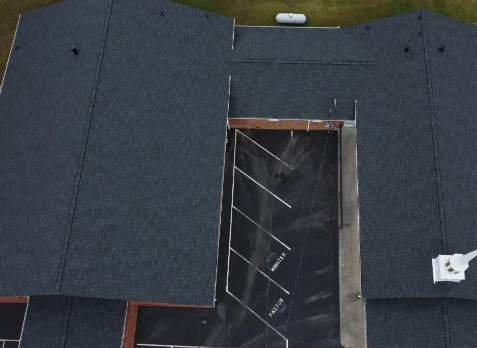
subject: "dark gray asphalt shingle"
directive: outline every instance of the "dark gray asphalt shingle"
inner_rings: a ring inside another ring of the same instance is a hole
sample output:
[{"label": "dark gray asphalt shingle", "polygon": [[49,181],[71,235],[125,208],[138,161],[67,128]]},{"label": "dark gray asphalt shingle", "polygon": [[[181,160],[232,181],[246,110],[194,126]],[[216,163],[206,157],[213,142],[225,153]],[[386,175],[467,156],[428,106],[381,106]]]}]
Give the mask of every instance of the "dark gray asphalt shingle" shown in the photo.
[{"label": "dark gray asphalt shingle", "polygon": [[[426,12],[426,22],[432,81],[433,101],[436,125],[436,141],[439,153],[442,195],[445,223],[445,241],[447,245],[448,253],[466,253],[477,249],[477,219],[476,208],[477,186],[477,142],[475,138],[477,110],[476,88],[477,84],[477,68],[475,61],[477,54],[477,28],[431,12]],[[458,284],[450,284],[450,296],[456,297],[477,299],[477,266],[474,261],[466,272],[466,280]],[[445,48],[443,52],[438,51],[441,47]]]},{"label": "dark gray asphalt shingle", "polygon": [[57,296],[30,297],[20,344],[22,348],[41,348],[45,347],[74,348],[94,347],[99,348],[120,348],[122,344],[127,305],[126,301],[106,300]]},{"label": "dark gray asphalt shingle", "polygon": [[477,337],[474,332],[477,332],[477,301],[473,300],[447,299],[447,313],[449,326],[448,335],[448,339],[451,343],[451,348],[468,348],[477,346]]},{"label": "dark gray asphalt shingle", "polygon": [[378,300],[366,300],[366,335],[368,348],[439,348],[451,348],[446,345],[446,328],[444,324],[443,299],[378,299]]},{"label": "dark gray asphalt shingle", "polygon": [[354,120],[354,101],[360,94],[363,82],[373,73],[375,65],[374,58],[367,53],[359,43],[348,36],[346,32],[340,29],[245,27],[235,27],[234,49],[230,59],[230,68],[232,77],[230,111],[229,116],[239,118],[274,118],[297,119],[328,119],[329,110],[333,100],[337,99],[338,108],[334,119]]},{"label": "dark gray asphalt shingle", "polygon": [[368,348],[400,348],[404,347],[411,348],[468,348],[477,346],[477,339],[474,333],[477,327],[477,301],[456,299],[435,298],[433,299],[376,299],[366,301],[366,331]]},{"label": "dark gray asphalt shingle", "polygon": [[[35,12],[22,15],[0,98],[0,238],[0,295],[25,295],[50,293],[54,291],[77,170],[83,136],[93,84],[102,30],[108,1],[77,1],[70,0]],[[70,50],[71,45],[76,45],[80,53],[75,57]]]},{"label": "dark gray asphalt shingle", "polygon": [[[0,295],[43,295],[58,294],[214,306],[226,125],[228,75],[223,62],[231,49],[233,23],[232,19],[166,1],[144,1],[139,3],[122,0],[94,2],[70,1],[27,14],[22,20],[16,42],[20,49],[13,52],[0,102],[2,114],[0,147],[1,237],[9,242],[1,245]],[[69,48],[75,43],[80,54],[75,57]]]},{"label": "dark gray asphalt shingle", "polygon": [[[431,258],[443,252],[440,228],[440,220],[432,135],[430,120],[426,68],[423,40],[423,20],[419,19],[420,11],[407,14],[388,18],[345,29],[364,45],[379,60],[377,72],[367,78],[362,98],[358,99],[359,107],[357,122],[359,202],[362,269],[362,292],[366,298],[427,297],[446,295],[447,284],[433,284]],[[409,46],[409,53],[404,51],[405,46]]]},{"label": "dark gray asphalt shingle", "polygon": [[137,300],[214,306],[214,302],[225,143],[228,77],[224,70],[216,68],[231,47],[232,20],[197,10],[168,2],[149,1],[137,3],[124,0],[114,0],[109,30],[78,200],[62,291],[79,296],[122,298]]},{"label": "dark gray asphalt shingle", "polygon": [[[476,222],[474,203],[477,186],[475,156],[476,144],[472,136],[473,120],[477,105],[473,97],[475,88],[474,65],[476,28],[427,11],[419,11],[384,19],[345,29],[365,46],[366,50],[377,57],[379,66],[375,75],[369,77],[365,89],[373,91],[372,95],[363,95],[360,100],[357,124],[359,193],[363,286],[363,295],[368,298],[430,297],[446,296],[476,299],[477,270],[471,267],[466,274],[466,281],[459,283],[443,283],[433,284],[431,259],[440,254],[465,253],[477,248],[477,239],[474,229]],[[410,52],[403,52],[407,45]],[[445,51],[438,51],[444,45]]]}]

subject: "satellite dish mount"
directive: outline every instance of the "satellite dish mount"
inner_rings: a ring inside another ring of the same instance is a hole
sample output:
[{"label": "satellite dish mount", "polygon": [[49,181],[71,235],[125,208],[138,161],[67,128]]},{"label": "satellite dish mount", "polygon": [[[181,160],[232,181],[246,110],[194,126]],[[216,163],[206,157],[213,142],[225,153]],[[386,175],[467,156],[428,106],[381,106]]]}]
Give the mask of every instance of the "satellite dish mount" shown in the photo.
[{"label": "satellite dish mount", "polygon": [[441,255],[434,259],[432,259],[433,273],[434,283],[444,281],[460,282],[461,280],[465,280],[465,271],[469,266],[469,262],[477,256],[477,250],[476,250],[467,254]]}]

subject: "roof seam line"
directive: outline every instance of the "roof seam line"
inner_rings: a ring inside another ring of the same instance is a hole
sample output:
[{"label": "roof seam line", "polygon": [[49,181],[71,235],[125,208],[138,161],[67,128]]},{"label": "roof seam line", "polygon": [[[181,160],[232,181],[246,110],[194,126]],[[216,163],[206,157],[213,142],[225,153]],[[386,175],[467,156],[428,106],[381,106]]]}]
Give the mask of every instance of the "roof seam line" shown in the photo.
[{"label": "roof seam line", "polygon": [[72,298],[68,296],[65,312],[65,314],[61,331],[61,336],[59,344],[59,348],[64,348],[65,346],[66,339],[68,328],[72,304]]},{"label": "roof seam line", "polygon": [[432,140],[436,178],[436,182],[438,197],[439,212],[442,247],[443,254],[447,254],[448,250],[448,243],[444,210],[443,193],[439,157],[438,141],[435,117],[435,112],[433,98],[432,78],[428,42],[426,14],[423,10],[422,14],[423,40],[424,45],[426,69],[426,75],[428,94]]},{"label": "roof seam line", "polygon": [[448,348],[452,348],[452,346],[450,336],[450,328],[448,310],[448,299],[446,298],[442,298],[441,300],[442,308],[443,320],[444,324],[445,342],[445,346]]},{"label": "roof seam line", "polygon": [[98,87],[107,36],[111,15],[113,0],[109,0],[107,8],[103,30],[98,56],[89,105],[88,114],[87,114],[78,164],[70,207],[68,215],[67,225],[59,264],[55,290],[60,293],[70,240],[71,234],[79,191],[85,158],[87,145],[90,133],[92,116]]},{"label": "roof seam line", "polygon": [[447,298],[445,298],[445,313],[447,321],[446,320],[447,326],[447,336],[449,347],[452,348],[451,329],[449,314],[449,299]]}]

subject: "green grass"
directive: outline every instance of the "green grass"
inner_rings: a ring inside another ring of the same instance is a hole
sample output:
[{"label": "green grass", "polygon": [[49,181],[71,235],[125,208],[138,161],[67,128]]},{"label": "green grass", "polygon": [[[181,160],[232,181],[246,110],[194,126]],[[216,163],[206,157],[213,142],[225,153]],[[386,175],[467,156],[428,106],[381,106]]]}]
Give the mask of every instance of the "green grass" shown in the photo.
[{"label": "green grass", "polygon": [[[305,13],[307,17],[307,26],[347,26],[402,13],[425,8],[461,21],[471,23],[477,22],[477,0],[327,0],[175,0],[177,2],[231,17],[236,17],[236,24],[253,25],[275,25],[275,15],[279,12]],[[0,0],[0,71],[2,75],[7,61],[19,14],[61,1],[59,0]]]}]

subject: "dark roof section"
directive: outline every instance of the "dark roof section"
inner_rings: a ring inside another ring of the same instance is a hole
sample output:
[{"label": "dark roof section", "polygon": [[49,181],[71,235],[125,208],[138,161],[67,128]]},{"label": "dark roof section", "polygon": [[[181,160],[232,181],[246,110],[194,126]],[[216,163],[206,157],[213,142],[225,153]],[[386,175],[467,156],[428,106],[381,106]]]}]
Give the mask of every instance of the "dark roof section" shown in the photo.
[{"label": "dark roof section", "polygon": [[[122,0],[89,2],[72,0],[22,16],[15,44],[20,49],[13,51],[1,100],[1,135],[0,176],[2,240],[9,240],[1,245],[0,295],[48,295],[53,294],[214,306],[223,170],[229,78],[223,63],[231,49],[234,20],[167,1],[143,1],[138,3]],[[69,50],[75,44],[79,54]]]},{"label": "dark roof section", "polygon": [[[7,296],[54,293],[73,192],[90,100],[95,78],[95,72],[108,2],[104,0],[68,1],[34,12],[22,15],[11,54],[0,99],[0,234],[2,241],[0,245],[1,264],[0,269],[0,294]],[[75,56],[69,48],[75,44],[80,54]]]},{"label": "dark roof section", "polygon": [[[368,298],[387,298],[444,296],[447,292],[447,283],[433,284],[431,258],[443,253],[443,245],[440,230],[440,220],[428,92],[426,60],[424,53],[423,19],[420,11],[376,21],[344,29],[348,31],[380,60],[376,73],[363,82],[365,91],[373,91],[359,100],[359,111],[357,123],[359,199],[363,297]],[[409,45],[409,51],[405,52],[404,47]]]},{"label": "dark roof section", "polygon": [[[429,66],[432,79],[432,99],[436,129],[435,136],[438,152],[438,161],[440,173],[440,188],[442,192],[442,204],[444,216],[445,240],[448,254],[465,253],[477,249],[477,215],[476,211],[477,183],[477,142],[475,136],[477,129],[477,100],[476,96],[477,76],[477,67],[475,61],[477,54],[477,28],[431,12],[425,12],[425,20],[427,31],[427,49],[429,53]],[[466,272],[466,280],[458,284],[451,283],[449,295],[453,297],[477,299],[477,266],[475,262]]]},{"label": "dark roof section", "polygon": [[274,118],[297,119],[330,119],[329,111],[334,99],[337,99],[337,111],[333,119],[354,120],[354,102],[360,95],[362,84],[375,70],[375,58],[367,53],[361,45],[341,29],[262,27],[235,27],[234,47],[231,57],[231,95],[229,116],[237,118]]},{"label": "dark roof section", "polygon": [[62,289],[64,293],[85,296],[211,306],[215,305],[215,290],[226,132],[226,117],[229,79],[224,69],[217,68],[231,48],[233,21],[229,19],[170,2],[153,0],[137,2],[114,0],[106,47],[78,198]]},{"label": "dark roof section", "polygon": [[260,61],[265,63],[282,62],[319,62],[332,64],[370,61],[370,57],[360,44],[348,37],[344,31],[337,28],[276,27],[237,26],[235,30],[233,56],[233,61]]},{"label": "dark roof section", "polygon": [[449,327],[448,334],[447,332],[448,339],[451,343],[450,348],[464,348],[477,346],[477,336],[475,335],[477,324],[477,301],[473,300],[451,299],[446,299],[445,308],[447,308],[447,319]]},{"label": "dark roof section", "polygon": [[[475,159],[477,144],[473,138],[477,102],[474,97],[477,67],[472,63],[477,51],[477,28],[447,18],[428,11],[419,11],[399,16],[391,17],[346,29],[379,58],[379,68],[366,84],[373,95],[362,100],[358,125],[358,162],[363,296],[368,298],[435,297],[445,296],[472,299],[477,299],[477,268],[471,267],[466,273],[466,281],[459,283],[443,283],[433,284],[431,259],[440,254],[466,253],[477,248],[475,197],[477,193],[477,163]],[[404,46],[409,46],[409,52],[404,52]]]},{"label": "dark roof section", "polygon": [[443,303],[444,299],[387,299],[385,300],[366,300],[366,336],[368,348],[422,348],[426,347],[439,348],[453,348],[446,345],[446,328],[444,320]]},{"label": "dark roof section", "polygon": [[477,339],[475,335],[475,326],[477,322],[477,301],[439,298],[437,299],[402,299],[366,300],[366,331],[368,348],[400,348],[404,347],[411,348],[421,348],[425,347],[440,348],[455,348],[476,347]]},{"label": "dark roof section", "polygon": [[76,298],[57,296],[30,297],[21,340],[21,348],[55,347],[62,348],[82,348],[86,347],[107,348],[121,348],[126,315],[127,302],[123,301]]}]

